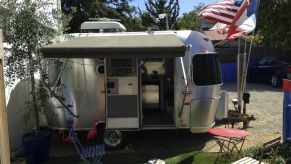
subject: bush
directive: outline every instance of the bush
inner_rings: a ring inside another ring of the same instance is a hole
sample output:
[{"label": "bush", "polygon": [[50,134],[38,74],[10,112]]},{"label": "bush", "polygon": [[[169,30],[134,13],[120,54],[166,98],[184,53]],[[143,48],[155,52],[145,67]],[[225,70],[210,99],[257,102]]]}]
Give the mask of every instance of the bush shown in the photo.
[{"label": "bush", "polygon": [[[291,161],[291,148],[287,146],[282,145],[278,152],[277,156],[274,162],[276,164],[281,164],[290,163]],[[250,157],[259,160],[261,153],[260,149],[262,149],[258,146],[254,146],[256,147],[253,147],[246,149],[242,152],[242,157]],[[263,161],[269,163],[270,163],[273,157],[274,151],[272,150],[270,151],[265,153],[263,157]]]},{"label": "bush", "polygon": [[291,163],[291,149],[290,144],[286,143],[283,143],[280,149],[278,154],[284,159],[285,163]]}]

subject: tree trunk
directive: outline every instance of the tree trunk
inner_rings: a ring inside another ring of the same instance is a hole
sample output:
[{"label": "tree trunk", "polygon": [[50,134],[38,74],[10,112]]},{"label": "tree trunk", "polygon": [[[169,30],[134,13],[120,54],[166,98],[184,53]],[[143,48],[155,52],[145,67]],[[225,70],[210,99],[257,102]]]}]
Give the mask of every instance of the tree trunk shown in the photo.
[{"label": "tree trunk", "polygon": [[29,54],[29,73],[31,86],[32,102],[33,114],[35,118],[35,136],[38,136],[39,134],[39,117],[37,103],[36,93],[36,89],[34,75],[34,69],[33,65],[34,67],[32,55],[33,54]]}]

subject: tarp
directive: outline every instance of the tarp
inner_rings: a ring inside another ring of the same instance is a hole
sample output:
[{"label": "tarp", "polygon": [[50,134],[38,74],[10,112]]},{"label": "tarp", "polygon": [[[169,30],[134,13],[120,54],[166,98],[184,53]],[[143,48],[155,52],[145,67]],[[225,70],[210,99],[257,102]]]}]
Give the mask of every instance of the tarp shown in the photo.
[{"label": "tarp", "polygon": [[45,58],[94,58],[98,57],[129,58],[150,58],[173,57],[179,57],[184,56],[186,47],[174,34],[168,35],[155,35],[147,34],[145,35],[123,35],[103,36],[99,36],[77,37],[70,40],[45,46],[40,49],[41,52]]}]

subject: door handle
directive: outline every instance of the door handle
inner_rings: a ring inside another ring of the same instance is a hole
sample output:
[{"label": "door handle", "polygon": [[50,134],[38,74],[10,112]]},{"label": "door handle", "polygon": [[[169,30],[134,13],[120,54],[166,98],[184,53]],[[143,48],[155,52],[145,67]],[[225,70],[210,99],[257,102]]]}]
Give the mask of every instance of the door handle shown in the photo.
[{"label": "door handle", "polygon": [[133,84],[131,83],[127,84],[131,86]]}]

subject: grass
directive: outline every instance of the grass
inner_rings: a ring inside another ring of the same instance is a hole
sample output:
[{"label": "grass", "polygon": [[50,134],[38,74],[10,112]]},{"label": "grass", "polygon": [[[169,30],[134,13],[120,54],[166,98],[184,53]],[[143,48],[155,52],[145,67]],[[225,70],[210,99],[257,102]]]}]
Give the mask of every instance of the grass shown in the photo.
[{"label": "grass", "polygon": [[216,160],[217,154],[218,153],[213,153],[197,151],[195,151],[193,152],[185,153],[177,155],[177,156],[166,159],[165,160],[166,163],[169,164],[205,164],[214,164],[215,162],[215,160],[217,164],[225,164],[230,163],[226,161],[221,159]]},{"label": "grass", "polygon": [[[214,164],[215,162],[217,153],[213,153],[197,151],[192,151],[194,152],[187,152],[178,154],[172,153],[158,153],[153,154],[137,153],[124,153],[120,152],[116,153],[115,152],[111,153],[112,152],[108,153],[102,157],[102,163],[107,164],[138,164],[147,163],[148,160],[157,158],[160,159],[164,160],[167,164]],[[70,164],[82,164],[86,162],[81,161],[79,157],[77,156],[67,156],[65,157],[56,157],[52,158],[47,162],[44,164],[62,164],[67,162],[70,161]],[[228,162],[221,159],[218,159],[217,164],[226,164],[230,162]]]}]

